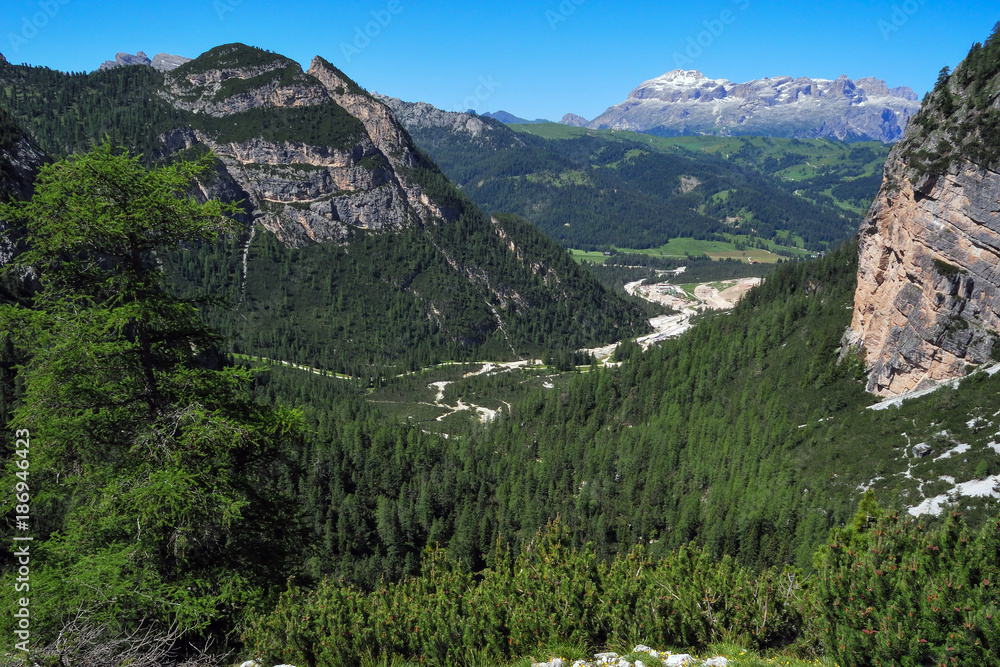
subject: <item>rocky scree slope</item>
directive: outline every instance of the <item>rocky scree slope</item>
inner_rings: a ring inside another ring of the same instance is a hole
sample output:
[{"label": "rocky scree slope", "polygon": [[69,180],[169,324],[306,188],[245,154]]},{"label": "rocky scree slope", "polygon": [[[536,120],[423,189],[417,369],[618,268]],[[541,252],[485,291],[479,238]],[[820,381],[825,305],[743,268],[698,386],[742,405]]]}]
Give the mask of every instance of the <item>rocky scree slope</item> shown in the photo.
[{"label": "rocky scree slope", "polygon": [[886,163],[883,185],[860,229],[859,270],[852,324],[847,339],[864,350],[869,370],[867,390],[883,396],[892,396],[965,374],[966,369],[997,357],[997,332],[1000,327],[1000,89],[1000,38],[995,31],[985,45],[976,44],[953,73],[943,70],[935,88]]},{"label": "rocky scree slope", "polygon": [[586,126],[595,129],[625,129],[669,136],[694,134],[757,135],[796,138],[826,138],[842,140],[875,140],[892,143],[900,138],[909,119],[919,108],[916,94],[907,87],[890,88],[880,79],[868,77],[854,81],[843,75],[834,80],[784,76],[734,83],[724,79],[710,79],[698,71],[677,69],[643,83],[632,91],[624,102],[611,107]]}]

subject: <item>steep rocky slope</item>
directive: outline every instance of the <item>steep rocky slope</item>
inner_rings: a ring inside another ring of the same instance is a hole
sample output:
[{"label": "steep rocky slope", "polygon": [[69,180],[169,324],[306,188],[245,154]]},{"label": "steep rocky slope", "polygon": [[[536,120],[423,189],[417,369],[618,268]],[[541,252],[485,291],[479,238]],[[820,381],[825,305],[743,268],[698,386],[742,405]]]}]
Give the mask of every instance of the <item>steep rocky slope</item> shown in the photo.
[{"label": "steep rocky slope", "polygon": [[860,230],[860,261],[853,319],[848,338],[865,350],[869,371],[868,390],[888,397],[963,374],[968,366],[981,364],[997,356],[997,332],[1000,327],[1000,79],[1000,37],[995,33],[984,45],[975,45],[966,59],[951,73],[943,69],[936,87],[886,162],[884,184]]},{"label": "steep rocky slope", "polygon": [[[8,112],[0,107],[0,201],[5,201],[11,198],[22,199],[30,196],[34,179],[38,169],[45,162],[45,155],[41,150],[18,126]],[[0,219],[0,265],[5,264],[10,258],[15,249],[18,236],[16,230],[9,232],[6,223]]]},{"label": "steep rocky slope", "polygon": [[909,119],[919,108],[916,94],[907,87],[890,88],[880,79],[868,77],[853,81],[843,75],[834,80],[784,76],[736,83],[723,79],[710,79],[698,71],[674,70],[656,78],[645,82],[631,92],[625,101],[608,109],[586,126],[595,129],[625,129],[664,135],[715,134],[728,136],[757,135],[799,138],[828,138],[842,140],[876,140],[890,143],[899,139]]},{"label": "steep rocky slope", "polygon": [[[396,166],[413,167],[421,163],[411,148],[402,145],[401,127],[384,119],[392,117],[386,108],[380,112],[365,94],[349,91],[330,65],[317,58],[308,75],[292,60],[239,45],[221,46],[167,74],[164,96],[174,107],[191,112],[191,126],[165,135],[167,145],[176,150],[201,144],[211,149],[225,165],[228,173],[248,196],[262,225],[289,245],[300,246],[310,241],[345,241],[357,229],[384,231],[401,229],[418,218],[428,223],[434,212],[421,199],[422,191],[396,173],[387,154],[399,151],[401,158],[391,158]],[[333,99],[335,95],[369,120],[368,126]]]}]

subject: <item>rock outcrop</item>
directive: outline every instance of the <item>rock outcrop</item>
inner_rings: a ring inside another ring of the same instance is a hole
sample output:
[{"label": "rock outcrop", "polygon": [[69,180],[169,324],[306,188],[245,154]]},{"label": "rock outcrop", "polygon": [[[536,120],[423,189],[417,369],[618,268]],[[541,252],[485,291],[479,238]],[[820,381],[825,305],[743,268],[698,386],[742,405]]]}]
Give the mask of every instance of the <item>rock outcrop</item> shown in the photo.
[{"label": "rock outcrop", "polygon": [[976,47],[951,76],[943,71],[937,87],[886,161],[884,183],[860,229],[859,270],[853,317],[847,340],[863,349],[869,371],[868,391],[890,397],[963,375],[969,367],[979,365],[996,356],[1000,314],[1000,134],[1000,41],[995,34],[983,47]]},{"label": "rock outcrop", "polygon": [[151,61],[150,66],[159,71],[164,72],[172,71],[181,65],[193,59],[182,56],[163,53],[159,53],[154,55]]},{"label": "rock outcrop", "polygon": [[473,138],[489,132],[491,120],[487,120],[473,113],[444,111],[424,102],[413,103],[375,93],[374,97],[387,105],[402,124],[411,131],[432,128],[441,128],[456,133],[468,134]]},{"label": "rock outcrop", "polygon": [[583,117],[572,113],[567,113],[560,119],[559,123],[562,124],[575,127],[584,127],[588,125],[590,121]]},{"label": "rock outcrop", "polygon": [[[0,201],[6,201],[10,199],[28,199],[33,191],[33,183],[39,168],[46,162],[46,156],[30,137],[21,131],[10,116],[0,108]],[[8,234],[8,224],[0,219],[0,265],[6,264],[16,251],[22,236],[17,229]]]},{"label": "rock outcrop", "polygon": [[907,87],[889,88],[883,80],[869,77],[853,81],[843,75],[834,80],[784,76],[735,84],[725,79],[710,79],[698,71],[674,70],[634,88],[625,101],[608,109],[586,126],[595,129],[621,129],[669,135],[709,134],[726,135],[758,135],[803,138],[821,137],[842,140],[876,140],[888,143],[899,140],[909,119],[919,108],[916,94]]},{"label": "rock outcrop", "polygon": [[193,59],[165,53],[158,53],[151,59],[142,51],[138,51],[135,55],[122,52],[117,53],[114,60],[106,60],[99,66],[100,70],[110,69],[123,66],[138,65],[149,66],[166,73]]},{"label": "rock outcrop", "polygon": [[730,663],[729,659],[723,656],[716,656],[702,661],[687,653],[675,653],[668,651],[659,651],[641,644],[634,647],[629,656],[622,656],[613,652],[602,652],[594,654],[593,658],[589,660],[571,660],[560,657],[556,657],[544,662],[533,663],[533,667],[642,667],[659,664],[668,667],[727,667]]},{"label": "rock outcrop", "polygon": [[124,52],[118,52],[113,60],[106,60],[97,68],[100,70],[110,69],[123,66],[139,65],[150,66],[152,61],[143,51],[138,51],[135,55]]},{"label": "rock outcrop", "polygon": [[[298,246],[308,242],[345,241],[357,229],[392,231],[420,221],[426,223],[449,218],[451,213],[434,204],[406,174],[406,170],[427,164],[387,105],[372,97],[322,58],[316,58],[307,73],[289,58],[240,45],[225,45],[167,74],[164,97],[174,106],[192,114],[194,128],[165,135],[164,141],[173,151],[202,145],[211,149],[224,164],[229,176],[247,196],[262,225],[287,244]],[[314,116],[284,119],[290,124],[335,122],[345,138],[339,145],[318,144],[296,139],[296,132],[245,137],[229,129],[254,112],[266,109],[278,125],[281,111],[314,110]],[[218,127],[226,128],[221,133],[211,131]]]}]

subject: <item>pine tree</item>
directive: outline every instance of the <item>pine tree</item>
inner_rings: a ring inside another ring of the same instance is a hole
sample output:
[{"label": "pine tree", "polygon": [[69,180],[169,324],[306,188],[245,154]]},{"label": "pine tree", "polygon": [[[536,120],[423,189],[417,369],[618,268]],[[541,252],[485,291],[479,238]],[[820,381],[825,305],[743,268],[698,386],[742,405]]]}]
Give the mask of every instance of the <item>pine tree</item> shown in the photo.
[{"label": "pine tree", "polygon": [[217,336],[202,324],[194,303],[174,296],[162,288],[156,250],[212,239],[229,225],[222,204],[198,202],[189,195],[193,181],[209,167],[210,158],[146,170],[137,159],[105,142],[92,151],[42,168],[32,201],[0,206],[0,215],[25,226],[29,250],[18,260],[18,269],[34,271],[41,283],[31,308],[12,306],[0,311],[0,320],[28,359],[18,370],[24,398],[13,414],[11,428],[31,431],[34,505],[46,508],[46,523],[36,527],[40,565],[31,572],[39,640],[59,632],[64,614],[78,615],[110,636],[146,627],[165,632],[170,628],[190,637],[227,631],[246,605],[258,600],[284,568],[284,549],[293,545],[279,484],[288,484],[284,450],[299,435],[296,415],[256,405],[249,394],[252,378],[246,370],[229,366],[215,350]]}]

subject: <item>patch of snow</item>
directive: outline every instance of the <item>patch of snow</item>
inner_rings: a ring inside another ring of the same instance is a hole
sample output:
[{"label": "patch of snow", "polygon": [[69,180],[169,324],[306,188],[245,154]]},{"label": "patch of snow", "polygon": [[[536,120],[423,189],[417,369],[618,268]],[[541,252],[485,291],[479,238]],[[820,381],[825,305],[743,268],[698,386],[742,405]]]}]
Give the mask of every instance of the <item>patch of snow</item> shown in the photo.
[{"label": "patch of snow", "polygon": [[954,454],[960,454],[964,453],[970,449],[970,445],[964,443],[960,443],[954,448],[943,453],[934,459],[937,460],[949,458]]},{"label": "patch of snow", "polygon": [[[884,410],[890,407],[902,405],[902,401],[923,396],[938,390],[943,387],[957,388],[959,383],[962,378],[957,378],[950,380],[942,381],[928,388],[906,392],[879,402],[869,406],[868,409],[875,410]],[[1000,371],[1000,362],[982,370],[990,377]],[[992,416],[1000,415],[999,411]]]},{"label": "patch of snow", "polygon": [[952,502],[954,498],[961,496],[966,497],[987,497],[1000,498],[1000,475],[993,475],[984,479],[978,480],[973,480],[955,485],[953,489],[947,493],[926,499],[919,504],[908,508],[909,515],[918,516],[922,514],[931,514],[937,517],[943,511],[944,507]]}]

